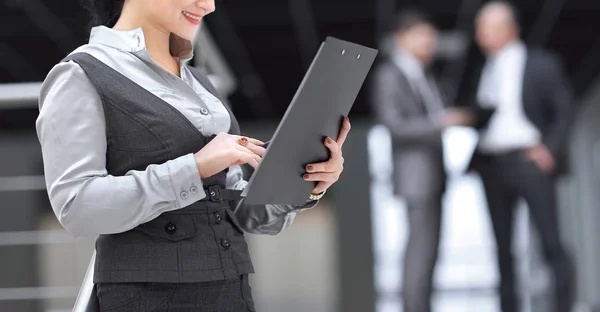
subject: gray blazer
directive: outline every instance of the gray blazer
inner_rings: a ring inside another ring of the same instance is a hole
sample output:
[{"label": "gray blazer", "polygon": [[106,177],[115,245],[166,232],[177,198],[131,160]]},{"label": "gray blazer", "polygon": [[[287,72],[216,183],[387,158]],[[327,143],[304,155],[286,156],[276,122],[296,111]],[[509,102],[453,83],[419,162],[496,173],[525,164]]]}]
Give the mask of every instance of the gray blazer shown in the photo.
[{"label": "gray blazer", "polygon": [[390,131],[392,138],[394,165],[394,179],[396,193],[403,196],[429,196],[443,193],[445,186],[445,177],[441,136],[442,127],[428,118],[426,109],[421,97],[414,92],[407,78],[398,66],[390,60],[386,60],[375,68],[372,90],[372,101],[375,115],[379,122],[386,126]]}]

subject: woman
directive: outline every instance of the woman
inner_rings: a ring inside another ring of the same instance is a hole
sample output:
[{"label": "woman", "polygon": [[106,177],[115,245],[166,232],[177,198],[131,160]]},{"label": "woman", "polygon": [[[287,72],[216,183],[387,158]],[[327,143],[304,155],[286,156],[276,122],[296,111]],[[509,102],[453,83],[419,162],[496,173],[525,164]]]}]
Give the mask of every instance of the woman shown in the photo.
[{"label": "woman", "polygon": [[233,115],[204,74],[184,64],[192,57],[191,42],[203,17],[214,11],[214,0],[86,0],[98,26],[92,29],[89,43],[80,47],[52,69],[43,85],[40,97],[40,114],[36,125],[43,152],[47,186],[52,206],[62,225],[74,235],[99,235],[96,245],[97,254],[94,277],[101,311],[254,311],[247,274],[254,273],[243,233],[277,234],[289,226],[298,212],[312,208],[342,172],[342,145],[351,126],[346,118],[337,141],[327,138],[325,145],[332,151],[329,162],[307,165],[306,181],[319,181],[304,207],[270,205],[249,207],[243,203],[234,204],[238,194],[245,186],[240,165],[247,164],[256,167],[265,151],[258,140],[239,136],[239,127]]}]

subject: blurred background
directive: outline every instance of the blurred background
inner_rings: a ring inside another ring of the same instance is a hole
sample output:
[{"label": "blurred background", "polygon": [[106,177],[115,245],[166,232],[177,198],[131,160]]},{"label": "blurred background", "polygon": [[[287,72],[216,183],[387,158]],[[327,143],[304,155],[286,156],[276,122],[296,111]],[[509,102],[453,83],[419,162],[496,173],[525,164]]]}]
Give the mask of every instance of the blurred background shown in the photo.
[{"label": "blurred background", "polygon": [[[346,163],[343,177],[316,208],[300,215],[292,228],[277,237],[248,236],[257,273],[251,280],[258,311],[369,312],[402,311],[402,264],[407,235],[407,218],[404,199],[394,194],[392,172],[393,162],[390,132],[374,118],[370,94],[372,77],[368,78],[351,112],[352,133],[344,147]],[[474,41],[475,15],[485,0],[318,0],[267,0],[245,1],[217,1],[217,11],[207,18],[197,39],[194,65],[206,67],[220,90],[228,97],[245,134],[267,140],[276,128],[322,41],[330,36],[381,49],[382,60],[389,49],[389,24],[398,10],[415,6],[429,13],[441,31],[433,69],[451,105],[461,106],[468,98],[463,92],[470,81],[476,79],[477,61],[484,58]],[[41,154],[35,131],[39,87],[49,70],[67,54],[87,41],[89,17],[76,0],[0,0],[0,311],[70,311],[92,253],[94,238],[74,239],[63,230],[53,214],[45,190]],[[600,2],[588,0],[518,0],[514,4],[521,14],[521,32],[524,43],[553,51],[560,58],[575,92],[576,117],[568,145],[570,171],[557,180],[560,231],[577,267],[577,311],[600,311],[600,226],[600,143],[598,139],[600,115]],[[500,311],[496,288],[499,278],[496,268],[495,243],[479,175],[463,172],[477,141],[477,131],[467,127],[448,127],[442,135],[448,183],[444,196],[439,254],[434,281],[433,311]],[[520,203],[515,222],[514,250],[523,310],[547,312],[552,282],[539,248],[539,239],[524,203]]]}]

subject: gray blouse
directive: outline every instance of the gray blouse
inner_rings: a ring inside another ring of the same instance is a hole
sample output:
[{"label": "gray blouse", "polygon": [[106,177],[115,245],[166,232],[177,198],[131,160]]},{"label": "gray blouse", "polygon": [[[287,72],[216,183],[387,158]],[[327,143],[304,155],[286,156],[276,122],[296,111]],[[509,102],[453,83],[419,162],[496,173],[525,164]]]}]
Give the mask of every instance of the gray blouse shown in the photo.
[{"label": "gray blouse", "polygon": [[[104,114],[101,99],[81,67],[76,63],[71,61],[58,64],[50,71],[42,86],[39,101],[40,113],[36,123],[36,127],[43,154],[45,177],[50,201],[57,218],[68,231],[76,236],[120,233],[152,220],[162,213],[183,208],[205,197],[204,189],[181,196],[179,190],[202,185],[193,154],[185,155],[162,164],[152,165],[142,171],[131,171],[120,177],[108,175],[106,168],[106,143]],[[172,35],[170,47],[171,53],[179,58],[181,65],[181,77],[172,74],[154,62],[146,49],[142,29],[122,31],[100,26],[92,29],[89,42],[72,52],[85,52],[93,56],[165,101],[181,112],[206,136],[228,131],[231,122],[229,114],[221,102],[194,79],[191,73],[183,64],[192,58],[192,42]],[[234,213],[246,231],[261,234],[276,234],[290,226],[298,212],[315,207],[316,201],[301,207],[278,205],[254,206],[244,205],[243,200]],[[226,185],[228,189],[241,190],[247,185],[240,166],[234,166],[228,171]]]}]

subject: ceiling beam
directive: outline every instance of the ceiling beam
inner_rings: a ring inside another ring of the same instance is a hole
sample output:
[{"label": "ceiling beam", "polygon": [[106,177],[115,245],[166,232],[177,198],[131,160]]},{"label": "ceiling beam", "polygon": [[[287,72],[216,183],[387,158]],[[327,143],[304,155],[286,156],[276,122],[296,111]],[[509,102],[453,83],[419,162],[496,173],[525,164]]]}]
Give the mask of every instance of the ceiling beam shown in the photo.
[{"label": "ceiling beam", "polygon": [[567,0],[547,0],[542,6],[541,11],[537,19],[531,28],[531,30],[526,39],[527,43],[532,45],[543,46],[547,41],[554,28],[563,9],[566,4]]},{"label": "ceiling beam", "polygon": [[289,0],[289,10],[292,17],[292,23],[297,39],[297,43],[301,52],[300,54],[303,64],[305,70],[308,69],[316,52],[319,48],[320,42],[312,7],[310,0]]},{"label": "ceiling beam", "polygon": [[17,50],[12,47],[1,41],[0,42],[0,55],[3,57],[0,57],[0,67],[4,68],[15,80],[19,81],[27,81],[31,76],[39,74],[39,70],[25,57]]},{"label": "ceiling beam", "polygon": [[19,8],[29,17],[29,22],[37,26],[40,31],[46,36],[55,42],[61,51],[65,53],[69,52],[80,44],[78,37],[74,34],[68,26],[64,24],[62,20],[55,15],[41,0],[12,0],[7,3],[12,6]]}]

